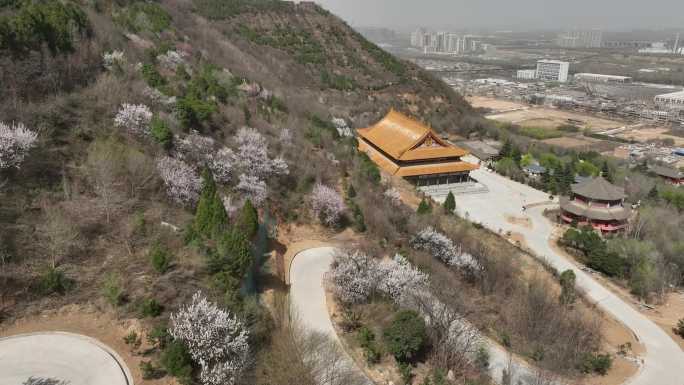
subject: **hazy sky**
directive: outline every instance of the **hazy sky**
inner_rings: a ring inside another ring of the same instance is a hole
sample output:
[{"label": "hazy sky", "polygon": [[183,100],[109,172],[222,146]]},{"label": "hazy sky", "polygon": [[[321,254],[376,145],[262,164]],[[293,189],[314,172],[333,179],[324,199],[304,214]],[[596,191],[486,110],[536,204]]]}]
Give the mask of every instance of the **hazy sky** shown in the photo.
[{"label": "hazy sky", "polygon": [[478,0],[314,0],[355,26],[384,26],[396,28],[404,27],[429,26],[475,28],[479,27],[494,28],[539,28],[565,28],[569,27],[610,29],[655,28],[684,28],[684,0]]}]

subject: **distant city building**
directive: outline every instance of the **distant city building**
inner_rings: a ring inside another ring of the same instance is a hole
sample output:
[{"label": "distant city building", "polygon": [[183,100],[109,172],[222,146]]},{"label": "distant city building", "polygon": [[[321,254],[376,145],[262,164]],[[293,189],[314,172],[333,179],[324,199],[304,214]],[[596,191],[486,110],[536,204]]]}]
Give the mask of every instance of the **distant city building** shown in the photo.
[{"label": "distant city building", "polygon": [[636,49],[647,48],[651,46],[653,42],[647,41],[604,41],[601,46],[605,48],[616,49]]},{"label": "distant city building", "polygon": [[625,76],[609,75],[589,73],[578,73],[573,76],[575,81],[597,82],[610,83],[631,83],[632,79],[633,78]]},{"label": "distant city building", "polygon": [[580,31],[570,31],[560,35],[557,39],[557,44],[562,47],[567,48],[600,48],[602,45],[602,31],[598,30],[582,30]]},{"label": "distant city building", "polygon": [[466,35],[460,35],[448,32],[430,32],[422,28],[419,28],[411,34],[411,44],[413,47],[420,48],[426,53],[437,53],[460,54],[482,50],[483,46],[481,42],[476,40],[474,36]]},{"label": "distant city building", "polygon": [[677,109],[684,109],[684,91],[680,91],[666,94],[656,95],[654,99],[655,104],[662,108]]},{"label": "distant city building", "polygon": [[527,80],[531,80],[536,79],[536,70],[532,69],[527,69],[529,70],[518,70],[516,76],[517,79]]},{"label": "distant city building", "polygon": [[536,77],[539,79],[545,81],[550,81],[567,82],[568,78],[569,62],[565,62],[553,60],[540,60],[537,62]]}]

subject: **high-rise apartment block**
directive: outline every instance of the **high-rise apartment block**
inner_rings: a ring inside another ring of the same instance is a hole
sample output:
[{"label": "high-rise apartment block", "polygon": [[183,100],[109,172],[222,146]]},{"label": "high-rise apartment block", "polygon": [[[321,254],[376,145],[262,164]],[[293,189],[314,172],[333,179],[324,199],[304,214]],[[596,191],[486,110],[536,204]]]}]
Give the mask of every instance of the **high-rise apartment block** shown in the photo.
[{"label": "high-rise apartment block", "polygon": [[554,60],[539,60],[537,63],[536,75],[538,79],[545,81],[550,81],[567,82],[568,78],[569,62],[565,62]]},{"label": "high-rise apartment block", "polygon": [[565,48],[601,48],[602,44],[602,31],[598,30],[583,30],[579,31],[570,31],[560,35],[557,39],[558,45]]}]

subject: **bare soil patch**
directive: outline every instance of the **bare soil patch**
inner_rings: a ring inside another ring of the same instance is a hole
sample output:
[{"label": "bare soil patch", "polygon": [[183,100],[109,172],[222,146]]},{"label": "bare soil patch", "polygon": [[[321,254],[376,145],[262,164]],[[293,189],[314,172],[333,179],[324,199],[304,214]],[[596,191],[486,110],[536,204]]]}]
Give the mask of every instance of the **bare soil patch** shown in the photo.
[{"label": "bare soil patch", "polygon": [[[488,116],[489,119],[523,125],[530,125],[525,122],[537,120],[550,121],[555,123],[554,128],[569,123],[569,119],[576,122],[573,124],[585,129],[587,128],[593,131],[603,131],[624,126],[624,123],[616,120],[611,120],[580,113],[544,107],[535,107],[525,110],[521,110],[502,113]],[[577,120],[582,123],[576,123]]]},{"label": "bare soil patch", "polygon": [[520,217],[508,215],[506,215],[506,221],[514,225],[521,226],[526,228],[530,228],[532,227],[531,220],[527,217]]},{"label": "bare soil patch", "polygon": [[[128,367],[132,375],[135,384],[146,385],[179,385],[175,378],[168,376],[154,380],[143,380],[139,364],[143,361],[151,361],[149,357],[143,356],[142,352],[150,347],[146,345],[146,331],[139,319],[118,319],[111,311],[103,311],[91,304],[86,305],[68,305],[56,310],[48,310],[34,316],[29,316],[19,319],[14,322],[0,325],[0,337],[3,337],[25,333],[52,331],[64,331],[83,335],[97,339],[117,352]],[[124,337],[133,331],[137,333],[142,343],[138,348],[134,348],[124,343]]]},{"label": "bare soil patch", "polygon": [[477,108],[486,108],[490,109],[494,111],[506,111],[516,109],[530,108],[527,105],[510,101],[491,98],[479,96],[472,96],[465,99],[474,107]]},{"label": "bare soil patch", "polygon": [[684,138],[667,134],[670,130],[668,128],[658,127],[651,127],[649,128],[638,128],[633,130],[625,131],[616,135],[617,137],[629,140],[633,140],[639,142],[645,142],[668,139],[672,139],[676,146],[684,146]]},{"label": "bare soil patch", "polygon": [[580,138],[576,137],[562,137],[558,138],[547,139],[542,141],[543,143],[563,148],[572,149],[587,147],[594,145],[598,142],[596,139]]}]

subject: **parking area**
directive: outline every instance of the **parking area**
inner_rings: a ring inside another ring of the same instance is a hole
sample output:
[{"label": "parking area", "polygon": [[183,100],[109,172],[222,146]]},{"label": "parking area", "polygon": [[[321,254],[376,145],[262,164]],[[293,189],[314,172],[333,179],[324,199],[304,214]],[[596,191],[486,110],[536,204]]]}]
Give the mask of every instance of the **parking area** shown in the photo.
[{"label": "parking area", "polygon": [[80,385],[133,385],[132,377],[128,369],[116,352],[94,339],[81,335],[59,332],[21,334],[8,337],[0,338],[0,384],[15,385],[29,384]]}]

